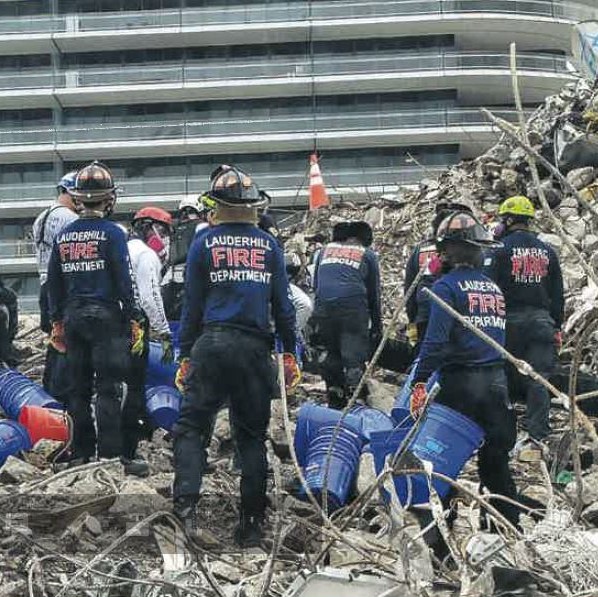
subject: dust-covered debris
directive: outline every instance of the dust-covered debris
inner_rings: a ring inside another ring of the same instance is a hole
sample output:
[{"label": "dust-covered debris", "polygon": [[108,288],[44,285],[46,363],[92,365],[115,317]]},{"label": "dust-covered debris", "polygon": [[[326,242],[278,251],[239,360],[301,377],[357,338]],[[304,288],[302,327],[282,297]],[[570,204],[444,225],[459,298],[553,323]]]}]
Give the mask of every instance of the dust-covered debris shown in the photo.
[{"label": "dust-covered debris", "polygon": [[[270,504],[264,549],[241,552],[234,544],[233,531],[238,519],[239,476],[227,414],[219,415],[210,449],[210,473],[205,475],[199,509],[200,524],[210,539],[201,545],[191,543],[171,515],[172,445],[169,435],[157,430],[151,444],[144,442],[140,449],[151,465],[151,475],[142,481],[126,479],[118,462],[101,462],[53,475],[52,464],[58,446],[39,443],[26,461],[10,459],[0,474],[0,597],[16,595],[157,597],[161,595],[282,596],[295,581],[330,563],[352,578],[361,572],[397,594],[432,595],[503,595],[516,590],[531,595],[592,595],[598,590],[598,549],[596,537],[598,489],[592,443],[584,448],[583,511],[579,521],[572,516],[577,495],[571,460],[567,412],[553,408],[548,469],[540,462],[512,462],[519,490],[544,504],[546,510],[524,514],[521,533],[502,529],[489,537],[480,531],[480,518],[486,499],[478,493],[475,463],[469,462],[459,480],[458,516],[451,531],[456,551],[456,569],[433,563],[412,513],[389,510],[377,490],[366,492],[376,482],[370,456],[365,455],[357,489],[363,491],[356,502],[326,520],[318,507],[295,498],[299,485],[284,431],[282,405],[275,402],[272,434],[274,451],[280,460],[277,487],[274,473],[268,480]],[[376,250],[380,253],[385,319],[389,321],[403,292],[405,263],[413,245],[428,235],[435,205],[440,200],[466,196],[490,225],[499,203],[508,196],[521,193],[537,199],[525,152],[506,136],[482,156],[446,170],[438,179],[423,178],[417,190],[403,188],[396,196],[375,198],[366,206],[344,203],[308,215],[302,224],[284,232],[288,244],[307,256],[315,247],[312,240],[317,234],[328,236],[334,223],[346,219],[364,219],[374,227]],[[598,196],[598,146],[593,111],[598,108],[598,94],[582,80],[548,99],[528,120],[530,144],[557,165],[585,200],[593,205]],[[565,347],[562,353],[561,388],[568,384],[568,370],[583,330],[596,319],[598,291],[549,219],[540,211],[536,224],[543,237],[560,253],[567,287]],[[541,185],[570,242],[594,268],[598,265],[598,223],[595,217],[546,170],[540,167]],[[15,344],[21,358],[20,370],[37,382],[41,379],[46,341],[34,316],[23,316]],[[403,378],[381,372],[368,382],[372,405],[388,412]],[[582,349],[582,366],[577,385],[587,391],[598,390],[596,339],[593,335]],[[289,415],[293,425],[300,405],[307,399],[323,403],[324,389],[319,378],[307,373],[292,400]],[[396,334],[401,336],[404,314]]]}]

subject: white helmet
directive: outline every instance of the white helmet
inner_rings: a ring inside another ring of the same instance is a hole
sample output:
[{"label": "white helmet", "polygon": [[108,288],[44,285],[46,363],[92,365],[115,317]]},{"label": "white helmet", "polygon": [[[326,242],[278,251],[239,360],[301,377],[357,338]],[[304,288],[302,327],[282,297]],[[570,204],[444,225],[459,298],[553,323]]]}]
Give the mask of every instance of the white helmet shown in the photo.
[{"label": "white helmet", "polygon": [[198,213],[198,214],[202,214],[205,210],[204,206],[196,199],[190,197],[186,197],[182,199],[178,207],[178,211],[185,209],[192,209]]}]

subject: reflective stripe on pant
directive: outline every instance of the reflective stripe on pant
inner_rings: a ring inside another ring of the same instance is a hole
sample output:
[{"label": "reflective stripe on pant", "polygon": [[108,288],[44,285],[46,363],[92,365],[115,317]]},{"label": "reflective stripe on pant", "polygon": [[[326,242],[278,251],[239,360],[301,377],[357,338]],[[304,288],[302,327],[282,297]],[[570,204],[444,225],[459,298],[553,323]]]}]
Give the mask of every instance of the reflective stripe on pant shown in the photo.
[{"label": "reflective stripe on pant", "polygon": [[97,396],[95,411],[98,431],[97,438],[98,456],[110,458],[121,455],[121,383],[127,375],[129,363],[129,339],[119,309],[95,302],[78,300],[67,305],[65,316],[65,326],[67,349],[67,361],[70,378],[70,388],[68,404],[68,411],[73,419],[73,449],[77,457],[90,457],[95,454],[96,434],[91,409],[91,401],[95,384]]},{"label": "reflective stripe on pant", "polygon": [[191,351],[191,370],[187,383],[188,388],[183,400],[181,415],[174,429],[175,476],[173,493],[175,499],[183,497],[194,499],[198,497],[206,464],[206,454],[205,447],[211,434],[213,421],[220,407],[225,403],[229,404],[230,419],[241,465],[241,509],[248,515],[263,515],[266,504],[266,484],[267,466],[265,440],[270,417],[270,402],[274,394],[275,374],[268,340],[239,329],[218,326],[205,329]]}]

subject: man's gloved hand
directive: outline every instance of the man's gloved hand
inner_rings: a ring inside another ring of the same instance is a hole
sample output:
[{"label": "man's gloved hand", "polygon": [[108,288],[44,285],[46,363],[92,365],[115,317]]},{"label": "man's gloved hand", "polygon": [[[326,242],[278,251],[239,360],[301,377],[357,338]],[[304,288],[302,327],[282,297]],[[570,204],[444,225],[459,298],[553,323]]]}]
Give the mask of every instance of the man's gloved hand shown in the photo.
[{"label": "man's gloved hand", "polygon": [[416,323],[409,323],[407,327],[406,333],[409,343],[412,347],[416,346],[418,341],[418,331]]},{"label": "man's gloved hand", "polygon": [[131,320],[131,355],[139,356],[143,353],[145,333],[144,328],[140,324],[140,323],[134,320]]},{"label": "man's gloved hand", "polygon": [[191,366],[190,358],[186,357],[181,360],[175,376],[175,384],[177,388],[181,393],[185,393],[185,382],[190,370]]},{"label": "man's gloved hand", "polygon": [[65,338],[64,323],[61,321],[56,321],[52,323],[52,328],[49,341],[50,345],[58,352],[63,354],[66,353],[67,349]]},{"label": "man's gloved hand", "polygon": [[556,349],[559,351],[562,349],[563,341],[562,336],[562,332],[559,330],[557,330],[554,335],[554,341]]},{"label": "man's gloved hand", "polygon": [[285,386],[288,391],[293,391],[294,389],[299,383],[301,379],[301,372],[295,357],[293,353],[283,353],[284,376],[285,380]]},{"label": "man's gloved hand", "polygon": [[172,339],[170,334],[163,334],[160,338],[162,350],[161,364],[169,364],[173,363],[174,359],[174,351]]},{"label": "man's gloved hand", "polygon": [[423,411],[427,402],[428,396],[425,383],[421,382],[416,383],[412,390],[410,398],[410,413],[413,418],[419,418]]}]

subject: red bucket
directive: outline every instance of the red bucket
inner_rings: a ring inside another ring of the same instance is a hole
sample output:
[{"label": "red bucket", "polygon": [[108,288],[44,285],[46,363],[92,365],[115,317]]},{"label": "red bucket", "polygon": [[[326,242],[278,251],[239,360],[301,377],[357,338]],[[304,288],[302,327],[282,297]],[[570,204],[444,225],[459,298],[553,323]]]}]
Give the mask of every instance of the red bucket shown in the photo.
[{"label": "red bucket", "polygon": [[65,412],[36,406],[26,406],[21,407],[18,419],[19,423],[27,429],[33,446],[41,439],[48,439],[66,442],[69,438],[69,431],[68,424]]}]

